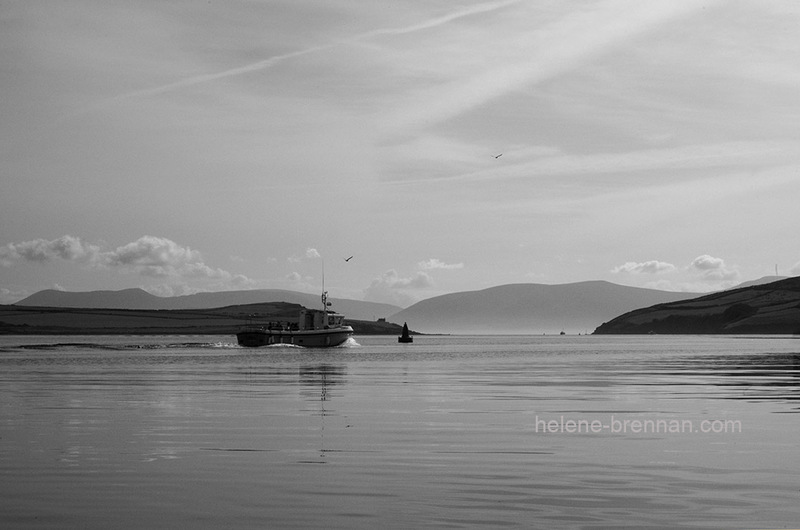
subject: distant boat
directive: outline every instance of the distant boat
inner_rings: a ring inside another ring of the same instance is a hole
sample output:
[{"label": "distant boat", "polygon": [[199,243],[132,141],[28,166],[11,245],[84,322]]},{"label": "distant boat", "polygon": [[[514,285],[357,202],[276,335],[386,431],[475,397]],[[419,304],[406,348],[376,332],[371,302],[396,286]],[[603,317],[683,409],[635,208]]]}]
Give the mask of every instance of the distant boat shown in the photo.
[{"label": "distant boat", "polygon": [[236,334],[238,345],[249,347],[256,347],[277,344],[289,344],[307,347],[331,347],[340,345],[349,339],[353,333],[353,327],[344,324],[344,315],[328,310],[331,304],[327,299],[327,292],[323,291],[322,296],[323,310],[309,309],[302,309],[296,322],[272,322],[261,324],[247,324]]},{"label": "distant boat", "polygon": [[402,333],[400,337],[398,337],[398,342],[401,343],[409,343],[413,342],[413,337],[409,335],[409,331],[408,328],[407,323],[404,323]]}]

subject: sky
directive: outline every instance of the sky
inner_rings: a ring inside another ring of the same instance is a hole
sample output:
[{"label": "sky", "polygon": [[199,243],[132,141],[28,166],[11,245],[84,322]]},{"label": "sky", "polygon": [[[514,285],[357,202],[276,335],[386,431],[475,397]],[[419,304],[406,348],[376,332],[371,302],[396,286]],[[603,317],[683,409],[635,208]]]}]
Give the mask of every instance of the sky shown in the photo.
[{"label": "sky", "polygon": [[175,1],[125,0],[0,0],[0,303],[14,303],[42,289],[84,291],[140,287],[160,297],[223,290],[275,288],[317,293],[324,287],[333,296],[406,306],[433,296],[515,283],[560,284],[591,280],[674,291],[709,292],[768,275],[800,275],[800,58],[800,4],[792,1],[632,0],[628,1],[278,0]]}]

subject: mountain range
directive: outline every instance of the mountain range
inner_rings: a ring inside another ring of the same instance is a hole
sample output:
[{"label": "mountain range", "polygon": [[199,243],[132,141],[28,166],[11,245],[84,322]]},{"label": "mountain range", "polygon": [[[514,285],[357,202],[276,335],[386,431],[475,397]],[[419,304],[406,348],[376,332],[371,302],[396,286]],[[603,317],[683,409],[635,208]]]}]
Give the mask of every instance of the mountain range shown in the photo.
[{"label": "mountain range", "polygon": [[480,290],[448,294],[424,300],[391,316],[390,320],[397,323],[407,322],[410,328],[422,333],[521,334],[561,333],[590,333],[602,323],[628,311],[657,304],[697,297],[697,293],[682,293],[623,286],[604,281],[588,281],[575,283],[554,285],[534,284],[510,284]]},{"label": "mountain range", "polygon": [[[14,304],[20,306],[125,309],[150,310],[184,310],[203,309],[271,302],[284,302],[301,305],[308,308],[321,308],[320,295],[286,290],[251,290],[207,292],[171,297],[159,297],[138,288],[120,290],[103,290],[84,292],[70,292],[49,289],[40,291]],[[401,308],[394,305],[346,299],[329,298],[333,308],[350,318],[361,320],[375,320],[398,312]]]},{"label": "mountain range", "polygon": [[[784,277],[767,277],[742,284],[736,289],[713,294],[665,291],[617,285],[606,281],[589,281],[557,285],[535,284],[508,284],[480,290],[454,293],[429,298],[404,309],[394,305],[346,299],[332,299],[333,308],[352,320],[375,321],[381,318],[399,324],[406,322],[413,331],[422,333],[483,334],[535,334],[572,333],[613,332],[623,328],[606,325],[625,314],[640,319],[652,308],[659,308],[658,318],[666,318],[668,311],[679,311],[684,307],[699,307],[686,302],[692,300],[715,300],[718,311],[725,311],[726,295],[743,289],[749,292],[764,292],[763,284],[772,285],[786,281]],[[172,297],[159,297],[140,289],[126,289],[117,291],[68,292],[53,290],[41,291],[13,305],[42,307],[147,310],[193,310],[278,302],[283,302],[313,308],[321,303],[318,295],[284,290],[259,290],[212,292]]]},{"label": "mountain range", "polygon": [[[603,281],[591,281],[556,285],[530,284],[510,284],[477,291],[453,293],[424,300],[405,309],[391,305],[345,299],[332,299],[333,307],[350,319],[374,320],[385,317],[389,322],[406,323],[415,331],[427,333],[557,333],[563,330],[573,333],[590,332],[602,323],[628,311],[656,304],[696,297],[698,293],[679,293],[623,286]],[[19,306],[159,310],[184,310],[203,309],[268,302],[287,302],[314,308],[320,305],[319,295],[282,290],[262,290],[211,292],[172,297],[158,297],[139,288],[114,291],[69,292],[54,290],[43,290],[15,304]]]}]

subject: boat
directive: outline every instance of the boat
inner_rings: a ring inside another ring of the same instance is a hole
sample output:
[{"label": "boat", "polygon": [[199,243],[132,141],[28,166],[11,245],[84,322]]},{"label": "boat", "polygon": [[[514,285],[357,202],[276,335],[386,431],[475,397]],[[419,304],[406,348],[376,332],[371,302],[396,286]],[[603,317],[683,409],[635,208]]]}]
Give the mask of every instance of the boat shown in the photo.
[{"label": "boat", "polygon": [[408,328],[407,323],[404,323],[402,333],[400,337],[398,337],[398,342],[401,343],[412,343],[413,341],[413,337],[409,335],[409,331]]},{"label": "boat", "polygon": [[332,347],[340,345],[353,336],[353,327],[344,324],[344,315],[328,309],[332,305],[327,298],[327,292],[323,291],[322,296],[323,310],[304,308],[300,310],[297,322],[271,322],[263,324],[250,323],[246,325],[236,333],[238,345],[249,347],[256,347],[277,344],[288,344],[306,347]]}]

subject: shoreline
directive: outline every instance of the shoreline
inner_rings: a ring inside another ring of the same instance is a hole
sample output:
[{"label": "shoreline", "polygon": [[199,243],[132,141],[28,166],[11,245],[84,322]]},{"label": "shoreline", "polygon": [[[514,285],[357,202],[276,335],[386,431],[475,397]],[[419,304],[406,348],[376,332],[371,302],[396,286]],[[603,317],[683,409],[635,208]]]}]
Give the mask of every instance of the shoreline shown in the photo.
[{"label": "shoreline", "polygon": [[[278,302],[196,310],[160,310],[40,307],[28,306],[0,305],[0,335],[184,335],[188,334],[219,335],[235,335],[239,328],[249,323],[296,319],[301,305]],[[345,319],[345,323],[353,327],[355,335],[400,335],[403,326],[388,322]]]}]

